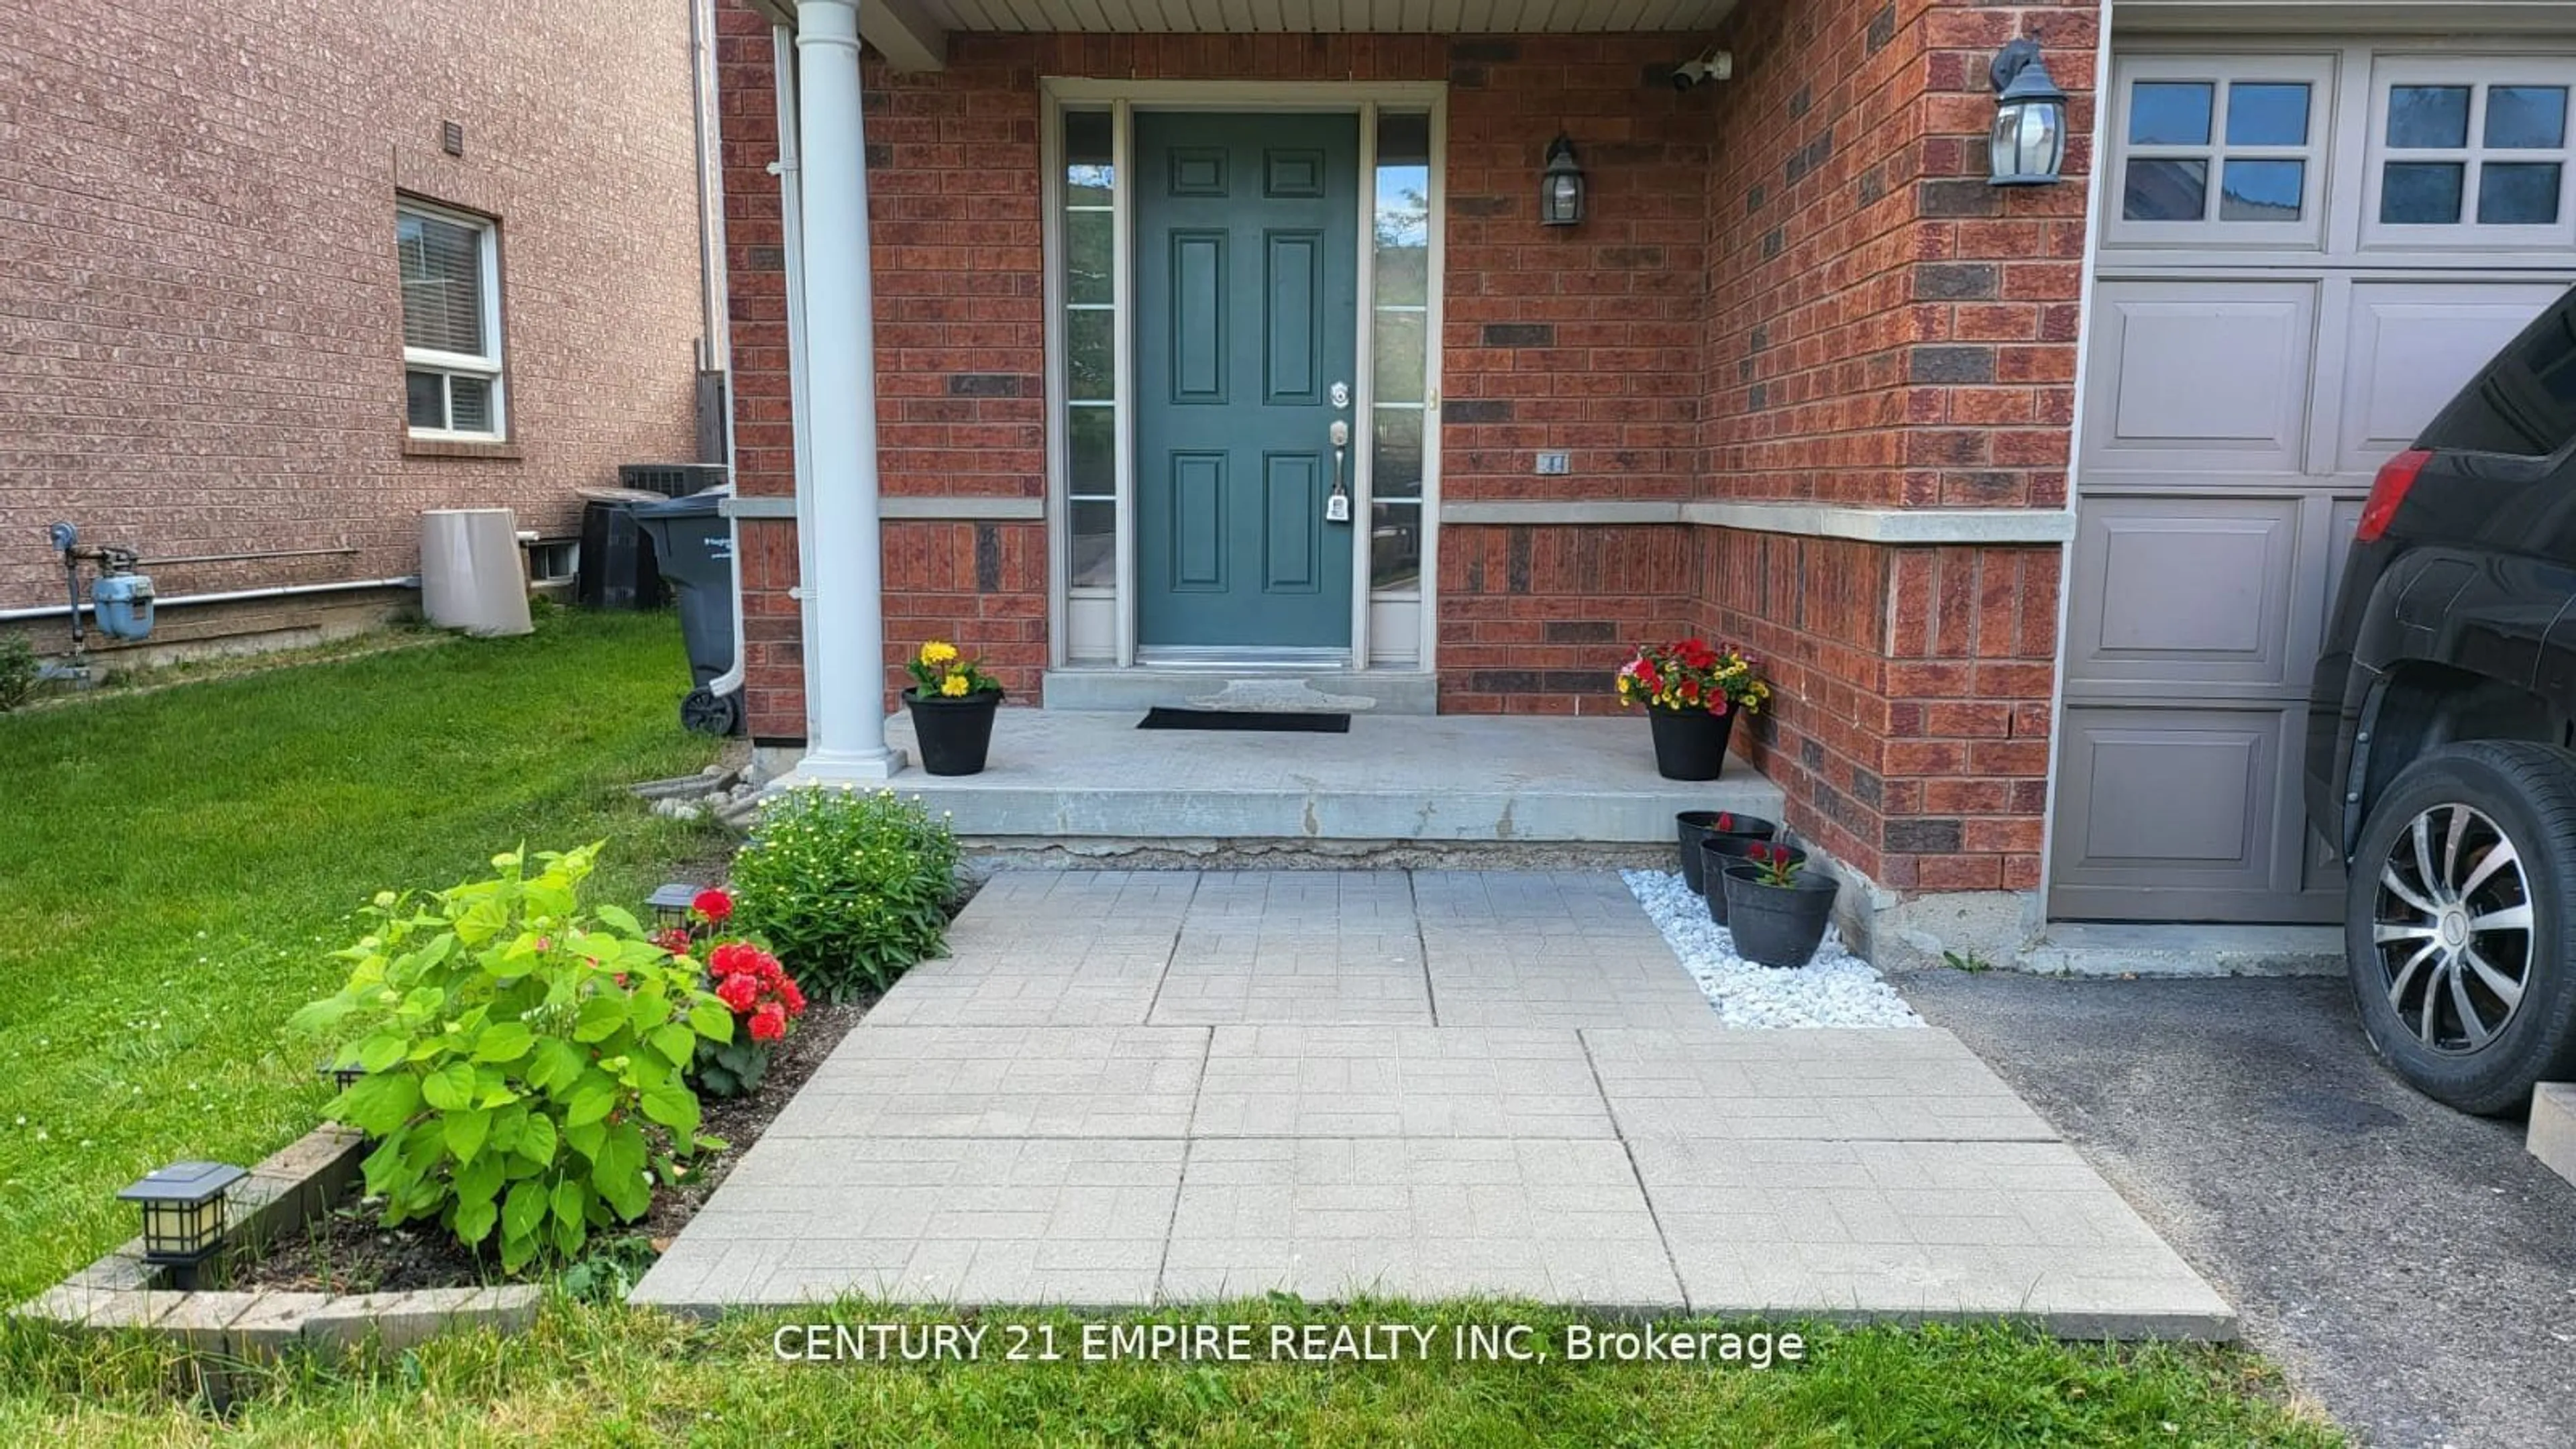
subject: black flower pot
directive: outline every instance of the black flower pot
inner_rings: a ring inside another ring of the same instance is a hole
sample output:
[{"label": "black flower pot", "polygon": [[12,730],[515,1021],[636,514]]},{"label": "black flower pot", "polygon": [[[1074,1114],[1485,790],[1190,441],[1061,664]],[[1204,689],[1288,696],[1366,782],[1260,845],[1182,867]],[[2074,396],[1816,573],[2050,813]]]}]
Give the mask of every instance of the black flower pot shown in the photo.
[{"label": "black flower pot", "polygon": [[[1721,879],[1727,867],[1750,861],[1751,847],[1777,843],[1754,837],[1712,833],[1701,846],[1702,873],[1708,887],[1703,892],[1712,921],[1723,926],[1729,923],[1728,903]],[[1803,865],[1808,853],[1796,847],[1778,844],[1777,849],[1785,851],[1790,861]]]},{"label": "black flower pot", "polygon": [[1650,706],[1648,710],[1658,770],[1663,778],[1690,781],[1717,780],[1725,762],[1735,716],[1733,709],[1719,715],[1703,709],[1668,709]]},{"label": "black flower pot", "polygon": [[924,770],[931,775],[955,776],[976,774],[985,768],[996,711],[1004,695],[999,688],[954,698],[924,695],[917,689],[905,690],[903,697],[913,720]]},{"label": "black flower pot", "polygon": [[1829,874],[1802,870],[1792,885],[1776,886],[1763,883],[1759,867],[1746,863],[1729,865],[1723,869],[1722,892],[1727,897],[1728,925],[1738,956],[1771,967],[1802,967],[1812,958],[1830,918],[1840,886]]},{"label": "black flower pot", "polygon": [[1773,821],[1737,812],[1695,810],[1678,812],[1676,816],[1681,871],[1690,889],[1696,894],[1706,894],[1701,857],[1701,844],[1713,835],[1721,834],[1766,841],[1776,836],[1777,826]]}]

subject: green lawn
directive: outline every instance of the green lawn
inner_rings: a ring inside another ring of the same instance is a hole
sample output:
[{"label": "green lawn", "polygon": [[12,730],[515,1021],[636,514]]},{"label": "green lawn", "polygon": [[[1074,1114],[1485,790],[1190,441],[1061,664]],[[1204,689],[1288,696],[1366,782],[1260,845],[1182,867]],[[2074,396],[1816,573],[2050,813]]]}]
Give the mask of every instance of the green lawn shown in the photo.
[{"label": "green lawn", "polygon": [[[2208,1347],[2073,1347],[2002,1329],[1813,1330],[1805,1364],[1762,1371],[1701,1365],[1535,1364],[1205,1365],[998,1362],[998,1331],[979,1362],[925,1367],[778,1362],[770,1349],[780,1322],[888,1322],[860,1306],[694,1327],[648,1312],[557,1304],[525,1336],[452,1338],[368,1367],[275,1369],[221,1427],[164,1393],[170,1366],[142,1344],[99,1345],[82,1354],[0,1338],[0,1442],[400,1445],[459,1443],[793,1445],[1207,1444],[1250,1445],[1881,1446],[2083,1445],[2328,1446],[2342,1442],[2330,1428],[2276,1406],[2277,1382],[2252,1358]],[[1381,1305],[1340,1314],[1356,1322],[1526,1322],[1548,1342],[1563,1316],[1527,1308]],[[1293,1306],[1256,1303],[1194,1314],[1192,1322],[1268,1322],[1297,1313]],[[1010,1315],[1002,1321],[1059,1324],[1059,1344],[1077,1343],[1080,1321],[1063,1315]]]},{"label": "green lawn", "polygon": [[563,615],[525,639],[449,642],[0,716],[0,1064],[0,1303],[19,1301],[132,1234],[132,1209],[111,1194],[152,1167],[191,1156],[248,1164],[313,1126],[327,1094],[312,1073],[319,1048],[280,1031],[289,1012],[340,983],[351,912],[380,888],[445,885],[480,873],[488,856],[521,841],[549,849],[609,837],[604,889],[637,896],[669,859],[711,848],[706,830],[651,817],[619,784],[699,768],[714,746],[679,730],[675,705],[688,680],[676,624],[668,615]]},{"label": "green lawn", "polygon": [[[496,849],[611,840],[602,886],[638,897],[671,861],[720,848],[711,832],[650,817],[618,785],[700,766],[712,747],[677,730],[674,706],[686,675],[669,618],[561,616],[528,640],[443,643],[0,717],[8,794],[0,864],[0,1303],[27,1297],[132,1232],[113,1190],[152,1166],[190,1155],[249,1162],[312,1126],[326,1094],[310,1071],[319,1048],[280,1029],[291,1010],[336,985],[351,909],[382,887],[446,884],[478,873]],[[561,1298],[526,1335],[467,1335],[394,1357],[334,1365],[301,1359],[258,1373],[228,1419],[181,1394],[167,1349],[147,1339],[72,1339],[0,1319],[0,1444],[977,1444],[1038,1443],[1741,1445],[2332,1445],[2335,1431],[2290,1408],[2269,1368],[2237,1350],[2059,1344],[2000,1329],[1814,1331],[1806,1364],[1761,1372],[1700,1366],[1408,1363],[1388,1366],[980,1363],[924,1368],[779,1363],[769,1352],[775,1317],[702,1325]],[[1528,1308],[1377,1305],[1340,1310],[1340,1321],[1529,1321],[1549,1340],[1564,1318]],[[1312,1310],[1261,1302],[1194,1315],[1197,1322],[1270,1321]],[[1053,1316],[1067,1345],[1081,1322]]]}]

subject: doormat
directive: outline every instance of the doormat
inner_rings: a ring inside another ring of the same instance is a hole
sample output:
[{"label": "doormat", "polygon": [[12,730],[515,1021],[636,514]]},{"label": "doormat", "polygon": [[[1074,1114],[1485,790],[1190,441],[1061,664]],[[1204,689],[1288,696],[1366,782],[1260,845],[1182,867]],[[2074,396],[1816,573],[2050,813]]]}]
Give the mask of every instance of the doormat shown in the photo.
[{"label": "doormat", "polygon": [[1351,716],[1346,713],[1311,711],[1290,712],[1192,709],[1155,707],[1139,722],[1139,729],[1341,733],[1349,732]]}]

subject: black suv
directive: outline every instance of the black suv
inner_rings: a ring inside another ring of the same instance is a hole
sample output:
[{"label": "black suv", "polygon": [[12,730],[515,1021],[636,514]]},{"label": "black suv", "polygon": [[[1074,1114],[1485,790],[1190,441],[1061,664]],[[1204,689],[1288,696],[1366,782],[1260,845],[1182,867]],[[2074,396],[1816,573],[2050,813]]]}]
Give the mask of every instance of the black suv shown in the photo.
[{"label": "black suv", "polygon": [[2467,1111],[2498,1114],[2526,1106],[2534,1083],[2576,1076],[2576,705],[2576,293],[2571,291],[2506,346],[2377,477],[2359,522],[2311,696],[2304,786],[2310,822],[2346,859],[2346,957],[2360,1017],[2379,1056],[2426,1094]]}]

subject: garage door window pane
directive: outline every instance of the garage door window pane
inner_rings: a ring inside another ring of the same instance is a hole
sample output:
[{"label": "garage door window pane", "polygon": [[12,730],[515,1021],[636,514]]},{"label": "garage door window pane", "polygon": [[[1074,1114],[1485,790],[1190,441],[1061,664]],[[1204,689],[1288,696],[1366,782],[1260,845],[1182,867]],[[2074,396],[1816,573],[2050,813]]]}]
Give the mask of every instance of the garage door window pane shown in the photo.
[{"label": "garage door window pane", "polygon": [[2132,89],[2129,140],[2132,145],[2204,145],[2210,140],[2213,85],[2206,82],[2139,82]]},{"label": "garage door window pane", "polygon": [[2498,149],[2556,149],[2564,143],[2568,89],[2564,87],[2499,85],[2488,88],[2484,135],[2485,146]]},{"label": "garage door window pane", "polygon": [[2388,146],[2399,148],[2460,148],[2467,144],[2470,88],[2466,86],[2394,86],[2390,92],[2386,137]]},{"label": "garage door window pane", "polygon": [[2123,216],[2130,221],[2200,221],[2205,216],[2207,161],[2135,158],[2128,162],[2125,175]]},{"label": "garage door window pane", "polygon": [[2238,82],[2229,88],[2226,139],[2228,146],[2304,146],[2307,139],[2310,87],[2304,83]]},{"label": "garage door window pane", "polygon": [[2379,220],[2386,225],[2448,225],[2460,222],[2464,166],[2454,162],[2391,162],[2384,167]]},{"label": "garage door window pane", "polygon": [[2219,218],[2226,221],[2296,221],[2301,214],[2305,163],[2292,160],[2230,160],[2224,164]]},{"label": "garage door window pane", "polygon": [[2477,211],[2478,222],[2490,225],[2551,225],[2558,220],[2561,168],[2558,163],[2488,163],[2482,168]]}]

